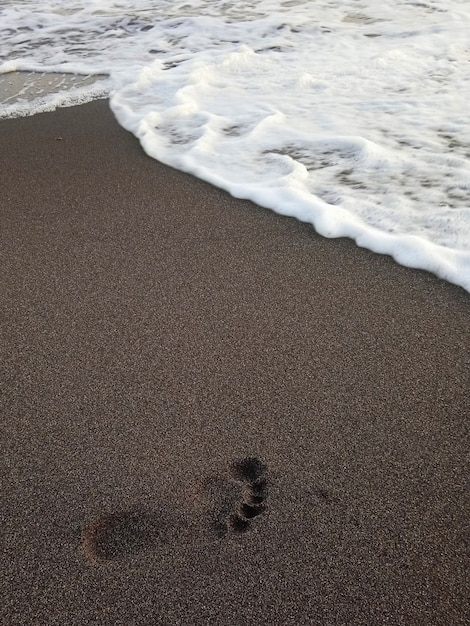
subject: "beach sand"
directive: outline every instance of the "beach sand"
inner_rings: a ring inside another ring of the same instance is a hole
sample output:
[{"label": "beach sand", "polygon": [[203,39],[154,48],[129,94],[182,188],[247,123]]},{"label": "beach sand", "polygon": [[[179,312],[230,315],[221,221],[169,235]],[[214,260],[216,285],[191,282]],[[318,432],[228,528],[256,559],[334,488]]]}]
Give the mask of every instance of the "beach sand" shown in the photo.
[{"label": "beach sand", "polygon": [[296,625],[376,624],[434,626],[468,624],[466,531],[469,511],[466,459],[470,372],[470,296],[462,289],[358,247],[347,239],[330,240],[317,236],[312,227],[233,198],[218,189],[146,157],[136,139],[117,125],[105,100],[0,124],[1,218],[1,410],[5,466],[1,520],[7,554],[2,569],[2,623],[8,625]]}]

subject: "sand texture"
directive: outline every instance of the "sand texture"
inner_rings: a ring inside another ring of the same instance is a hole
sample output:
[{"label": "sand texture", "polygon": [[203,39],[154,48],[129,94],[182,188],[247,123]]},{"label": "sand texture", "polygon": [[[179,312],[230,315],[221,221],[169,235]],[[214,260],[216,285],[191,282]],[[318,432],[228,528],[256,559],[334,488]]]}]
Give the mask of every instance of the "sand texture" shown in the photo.
[{"label": "sand texture", "polygon": [[117,125],[105,100],[32,117],[0,122],[1,416],[4,465],[1,516],[5,555],[1,576],[0,623],[10,626],[156,625],[217,626],[389,625],[456,626],[468,623],[468,434],[470,371],[470,294],[425,272],[406,269],[347,240],[327,240],[316,235],[312,227],[254,206],[146,157],[136,139]]}]

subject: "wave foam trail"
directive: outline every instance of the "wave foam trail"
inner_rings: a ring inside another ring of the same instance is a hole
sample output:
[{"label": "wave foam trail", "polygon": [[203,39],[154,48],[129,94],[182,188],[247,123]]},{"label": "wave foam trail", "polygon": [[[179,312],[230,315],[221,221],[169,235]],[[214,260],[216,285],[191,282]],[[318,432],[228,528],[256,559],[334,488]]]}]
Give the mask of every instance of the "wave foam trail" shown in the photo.
[{"label": "wave foam trail", "polygon": [[[470,94],[470,10],[462,0],[402,1],[363,0],[360,10],[353,0],[338,3],[268,0],[232,3],[198,0],[183,2],[126,2],[125,15],[117,3],[91,0],[69,4],[65,16],[57,1],[47,12],[39,11],[40,2],[13,3],[0,11],[0,18],[8,17],[10,43],[15,52],[2,61],[0,69],[35,69],[109,75],[111,80],[110,105],[119,122],[138,137],[147,153],[160,161],[199,176],[237,196],[313,224],[319,233],[328,237],[348,236],[371,250],[392,255],[400,264],[428,270],[470,291],[470,123],[467,104]],[[35,39],[21,34],[20,25],[37,34]]]}]

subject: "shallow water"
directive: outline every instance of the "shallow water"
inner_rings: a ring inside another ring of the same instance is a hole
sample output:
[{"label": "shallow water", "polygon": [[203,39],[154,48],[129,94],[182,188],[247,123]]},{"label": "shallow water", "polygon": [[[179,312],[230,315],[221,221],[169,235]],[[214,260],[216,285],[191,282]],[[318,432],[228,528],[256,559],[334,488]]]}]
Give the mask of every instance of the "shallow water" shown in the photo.
[{"label": "shallow water", "polygon": [[[18,116],[22,114],[27,115],[38,112],[52,110],[61,105],[61,98],[64,105],[79,104],[84,100],[88,102],[92,93],[94,98],[107,97],[109,92],[109,79],[106,75],[90,76],[78,74],[17,71],[0,74],[0,91],[3,110],[7,108]],[[34,101],[34,111],[30,105]]]},{"label": "shallow water", "polygon": [[[107,96],[118,121],[139,138],[145,151],[156,159],[210,181],[235,195],[313,224],[318,232],[327,237],[348,236],[366,248],[391,255],[401,264],[426,269],[470,291],[470,120],[467,103],[470,99],[470,5],[464,0],[410,0],[286,1],[272,0],[237,2],[190,0],[186,2],[86,0],[71,3],[27,1],[1,4],[3,53],[0,60],[1,117],[23,115]],[[39,84],[43,92],[37,95],[32,86]],[[6,81],[21,84],[12,90]],[[47,86],[47,72],[54,76]]]}]

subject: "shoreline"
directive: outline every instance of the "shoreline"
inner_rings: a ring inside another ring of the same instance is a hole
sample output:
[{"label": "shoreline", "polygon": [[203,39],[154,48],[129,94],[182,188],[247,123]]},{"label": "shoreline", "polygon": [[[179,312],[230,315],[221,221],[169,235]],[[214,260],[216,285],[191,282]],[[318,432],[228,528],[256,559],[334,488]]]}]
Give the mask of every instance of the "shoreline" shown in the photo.
[{"label": "shoreline", "polygon": [[[1,246],[3,331],[1,412],[4,417],[7,472],[2,520],[6,533],[5,600],[1,609],[7,624],[280,624],[426,624],[455,626],[466,623],[468,554],[464,551],[469,499],[465,489],[470,370],[470,299],[464,290],[423,271],[405,268],[346,239],[323,239],[309,225],[265,210],[146,157],[136,139],[115,122],[106,100],[29,117],[0,121],[2,186]],[[234,470],[246,457],[260,460],[267,469],[254,478]],[[261,504],[245,528],[238,528],[233,516]]]}]

